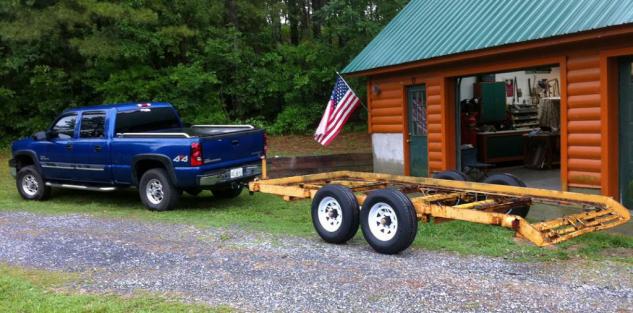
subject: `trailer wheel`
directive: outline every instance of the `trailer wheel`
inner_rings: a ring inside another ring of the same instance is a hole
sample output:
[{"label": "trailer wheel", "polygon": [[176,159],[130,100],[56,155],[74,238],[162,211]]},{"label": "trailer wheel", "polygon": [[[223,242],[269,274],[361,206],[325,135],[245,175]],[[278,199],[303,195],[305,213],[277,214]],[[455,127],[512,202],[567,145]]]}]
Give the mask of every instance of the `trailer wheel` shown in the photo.
[{"label": "trailer wheel", "polygon": [[317,192],[312,202],[311,210],[312,220],[315,229],[321,238],[328,243],[341,244],[346,242],[353,238],[358,230],[359,224],[359,206],[353,192],[348,188],[338,185],[326,185]]},{"label": "trailer wheel", "polygon": [[408,248],[415,238],[417,231],[417,218],[415,209],[409,198],[400,191],[393,189],[383,189],[371,192],[366,199],[361,210],[361,229],[366,240],[374,250],[380,253],[387,254],[396,254]]},{"label": "trailer wheel", "polygon": [[[505,173],[503,174],[495,174],[488,177],[482,182],[484,183],[502,185],[512,186],[519,187],[525,187],[527,186],[522,180],[515,176],[510,174]],[[530,206],[526,206],[522,206],[514,207],[508,210],[505,214],[511,214],[520,216],[525,218],[529,212]]]},{"label": "trailer wheel", "polygon": [[433,173],[433,178],[437,179],[441,179],[459,181],[468,181],[468,176],[463,173],[459,171],[453,170],[448,170],[446,171],[438,172],[434,174]]}]

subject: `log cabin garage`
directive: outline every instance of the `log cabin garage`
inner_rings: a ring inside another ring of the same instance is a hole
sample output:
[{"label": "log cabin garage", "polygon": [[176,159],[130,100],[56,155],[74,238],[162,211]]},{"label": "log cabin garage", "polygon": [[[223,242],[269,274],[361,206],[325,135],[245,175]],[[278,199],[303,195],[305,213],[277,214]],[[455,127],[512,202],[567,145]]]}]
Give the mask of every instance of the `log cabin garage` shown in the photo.
[{"label": "log cabin garage", "polygon": [[618,199],[631,210],[633,203],[633,0],[595,1],[591,0],[521,1],[412,0],[344,69],[343,74],[350,77],[363,77],[367,79],[368,128],[373,138],[374,171],[428,177],[443,170],[460,170],[475,180],[496,172],[509,172],[522,179],[531,187],[600,193]]}]

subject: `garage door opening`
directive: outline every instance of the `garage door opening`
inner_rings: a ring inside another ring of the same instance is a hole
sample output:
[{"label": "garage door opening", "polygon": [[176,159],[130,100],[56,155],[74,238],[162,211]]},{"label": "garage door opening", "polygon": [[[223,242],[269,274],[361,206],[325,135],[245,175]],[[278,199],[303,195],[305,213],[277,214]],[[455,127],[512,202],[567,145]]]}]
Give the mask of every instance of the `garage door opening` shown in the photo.
[{"label": "garage door opening", "polygon": [[456,111],[457,164],[471,179],[481,181],[487,176],[497,172],[510,173],[520,178],[530,187],[561,190],[560,158],[560,68],[555,65],[517,71],[487,74],[457,78],[457,107]]}]

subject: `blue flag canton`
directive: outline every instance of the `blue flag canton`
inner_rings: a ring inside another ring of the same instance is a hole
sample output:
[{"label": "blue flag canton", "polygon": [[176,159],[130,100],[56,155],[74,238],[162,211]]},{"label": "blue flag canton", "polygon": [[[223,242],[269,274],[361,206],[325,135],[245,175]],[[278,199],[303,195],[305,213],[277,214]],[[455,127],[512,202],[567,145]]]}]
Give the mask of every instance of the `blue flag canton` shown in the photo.
[{"label": "blue flag canton", "polygon": [[348,91],[349,89],[347,85],[343,80],[341,77],[338,77],[330,99],[334,101],[334,106],[338,105],[341,101],[344,96]]}]

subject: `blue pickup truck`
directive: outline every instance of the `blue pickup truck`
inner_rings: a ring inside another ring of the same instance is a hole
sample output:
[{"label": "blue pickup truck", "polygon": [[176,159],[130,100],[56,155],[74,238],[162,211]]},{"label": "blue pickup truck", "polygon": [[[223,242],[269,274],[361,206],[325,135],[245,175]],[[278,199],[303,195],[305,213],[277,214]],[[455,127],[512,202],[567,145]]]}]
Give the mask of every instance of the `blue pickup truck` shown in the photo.
[{"label": "blue pickup truck", "polygon": [[102,191],[113,191],[120,188],[136,187],[145,206],[151,210],[163,211],[173,209],[177,203],[183,191],[195,196],[203,190],[210,190],[217,198],[231,198],[239,195],[245,183],[261,174],[261,160],[266,155],[266,137],[264,131],[249,125],[201,125],[185,126],[174,108],[168,103],[128,103],[122,104],[94,106],[68,109],[59,116],[46,131],[37,132],[33,136],[12,142],[12,158],[9,162],[11,173],[15,177],[18,191],[25,200],[44,200],[50,195],[52,187]]}]

